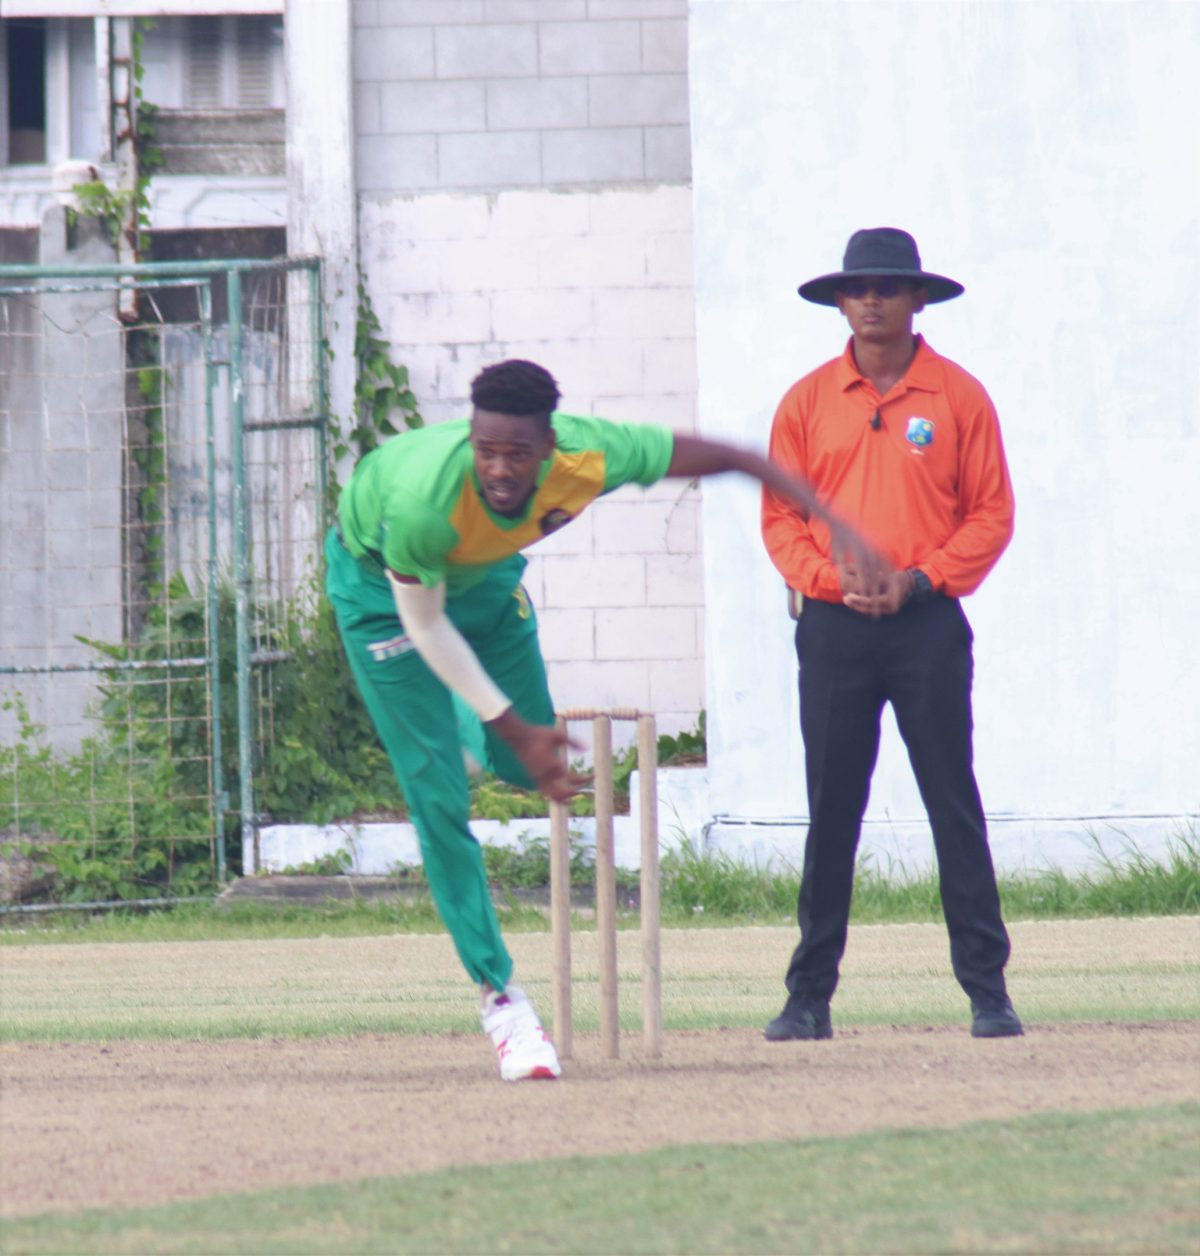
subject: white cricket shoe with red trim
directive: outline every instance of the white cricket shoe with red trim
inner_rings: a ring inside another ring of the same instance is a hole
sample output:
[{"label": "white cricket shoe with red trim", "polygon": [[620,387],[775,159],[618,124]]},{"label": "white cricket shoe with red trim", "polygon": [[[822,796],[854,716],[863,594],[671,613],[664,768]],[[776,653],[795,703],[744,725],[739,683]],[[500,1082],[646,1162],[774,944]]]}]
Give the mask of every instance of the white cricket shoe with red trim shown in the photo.
[{"label": "white cricket shoe with red trim", "polygon": [[533,1006],[520,988],[510,983],[502,995],[485,986],[481,1010],[481,1019],[484,1031],[489,1034],[498,1052],[500,1075],[504,1081],[555,1079],[561,1075],[561,1066],[554,1046],[544,1029]]}]

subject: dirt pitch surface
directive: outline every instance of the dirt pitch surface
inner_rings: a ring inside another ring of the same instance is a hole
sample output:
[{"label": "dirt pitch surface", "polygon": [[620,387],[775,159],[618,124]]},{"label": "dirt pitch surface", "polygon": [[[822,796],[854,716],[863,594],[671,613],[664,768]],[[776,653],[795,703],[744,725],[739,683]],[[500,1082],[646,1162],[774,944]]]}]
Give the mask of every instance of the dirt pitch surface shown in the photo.
[{"label": "dirt pitch surface", "polygon": [[3,1150],[3,1216],[151,1204],[217,1193],[405,1174],[455,1165],[640,1151],[671,1144],[792,1139],[893,1127],[946,1127],[977,1119],[1170,1103],[1196,1098],[1200,1087],[1200,1029],[1195,1022],[1031,1026],[1023,1039],[976,1041],[961,1027],[926,1030],[887,1028],[839,1029],[833,1042],[768,1044],[753,1030],[667,1033],[661,1062],[645,1061],[634,1036],[622,1042],[623,1060],[601,1060],[596,1036],[579,1036],[561,1082],[499,1083],[490,1046],[481,1035],[48,1045],[18,1044],[0,1047],[0,1144]]}]

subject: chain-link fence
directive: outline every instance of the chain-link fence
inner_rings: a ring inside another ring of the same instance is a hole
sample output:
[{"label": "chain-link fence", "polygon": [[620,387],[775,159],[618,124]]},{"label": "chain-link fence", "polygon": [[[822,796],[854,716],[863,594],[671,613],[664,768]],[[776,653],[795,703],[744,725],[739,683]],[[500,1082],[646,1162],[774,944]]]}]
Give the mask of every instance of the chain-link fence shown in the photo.
[{"label": "chain-link fence", "polygon": [[[269,734],[271,667],[287,650],[289,618],[314,601],[326,492],[326,413],[318,262],[160,263],[128,267],[0,267],[0,855],[9,877],[49,874],[79,897],[105,899],[198,892],[226,879],[225,834],[253,826],[255,741]],[[121,318],[133,288],[137,318]]]}]

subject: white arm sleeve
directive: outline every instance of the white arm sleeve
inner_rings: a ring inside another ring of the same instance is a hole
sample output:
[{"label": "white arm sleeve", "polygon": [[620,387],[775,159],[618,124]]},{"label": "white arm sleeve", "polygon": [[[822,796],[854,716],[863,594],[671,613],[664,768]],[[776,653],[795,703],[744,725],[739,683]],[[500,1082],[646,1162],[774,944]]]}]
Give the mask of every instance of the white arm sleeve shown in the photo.
[{"label": "white arm sleeve", "polygon": [[473,650],[445,614],[445,584],[440,583],[432,588],[400,581],[388,570],[387,575],[402,623],[421,656],[437,677],[470,705],[484,723],[496,719],[512,704],[486,672]]}]

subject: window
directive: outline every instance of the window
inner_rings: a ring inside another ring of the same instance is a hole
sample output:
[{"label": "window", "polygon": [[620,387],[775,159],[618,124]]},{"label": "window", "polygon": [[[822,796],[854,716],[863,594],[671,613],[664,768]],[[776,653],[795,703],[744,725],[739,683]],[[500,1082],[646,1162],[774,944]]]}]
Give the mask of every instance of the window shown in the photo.
[{"label": "window", "polygon": [[3,155],[10,165],[46,162],[46,55],[47,37],[45,19],[18,19],[4,23],[5,78],[7,85],[7,152]]},{"label": "window", "polygon": [[[111,122],[107,86],[97,74],[108,62],[111,18],[26,16],[26,11],[118,7],[115,0],[0,0],[0,10],[18,15],[0,19],[0,170],[14,168],[17,180],[32,178],[28,167],[54,165],[72,158],[96,163],[107,158]],[[143,49],[143,97],[164,112],[177,111],[211,115],[212,125],[233,126],[239,114],[256,113],[255,125],[279,126],[286,98],[282,16],[278,13],[164,14],[145,27]],[[187,4],[201,9],[214,7],[208,0],[154,0],[169,9]],[[257,139],[252,134],[241,146],[246,147]]]},{"label": "window", "polygon": [[282,28],[277,19],[263,16],[238,17],[236,41],[238,50],[237,79],[237,104],[245,108],[267,108],[275,104],[274,91],[275,69],[281,47]]},{"label": "window", "polygon": [[282,22],[277,16],[252,15],[233,17],[199,17],[180,20],[177,28],[183,41],[185,94],[182,106],[189,109],[262,109],[282,106]]},{"label": "window", "polygon": [[[52,166],[72,158],[93,163],[101,160],[105,146],[101,132],[102,121],[97,72],[97,27],[94,19],[41,18],[21,15],[0,23],[0,167]],[[14,0],[17,8],[29,0]],[[28,171],[17,177],[28,178]]]},{"label": "window", "polygon": [[184,28],[187,32],[186,55],[186,99],[189,106],[195,108],[218,108],[222,106],[221,41],[221,19],[217,17],[200,17],[189,20]]}]

